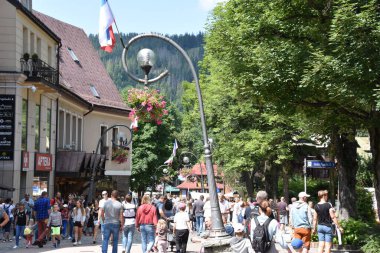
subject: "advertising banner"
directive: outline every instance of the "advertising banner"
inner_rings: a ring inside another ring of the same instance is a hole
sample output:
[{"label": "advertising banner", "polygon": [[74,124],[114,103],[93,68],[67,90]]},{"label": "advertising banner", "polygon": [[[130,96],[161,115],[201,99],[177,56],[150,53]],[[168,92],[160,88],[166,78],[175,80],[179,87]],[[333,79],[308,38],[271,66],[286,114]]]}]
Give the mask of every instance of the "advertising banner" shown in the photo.
[{"label": "advertising banner", "polygon": [[14,160],[14,132],[15,110],[15,95],[7,95],[1,94],[0,97],[0,160]]},{"label": "advertising banner", "polygon": [[50,154],[40,153],[36,153],[36,171],[43,171],[48,172],[52,171],[52,155]]}]

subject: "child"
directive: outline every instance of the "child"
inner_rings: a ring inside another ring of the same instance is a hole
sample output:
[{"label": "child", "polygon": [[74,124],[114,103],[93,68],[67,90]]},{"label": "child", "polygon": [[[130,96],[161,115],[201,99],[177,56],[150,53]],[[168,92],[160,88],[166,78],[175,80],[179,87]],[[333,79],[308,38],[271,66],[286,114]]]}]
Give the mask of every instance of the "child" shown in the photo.
[{"label": "child", "polygon": [[66,233],[67,229],[67,225],[69,221],[69,212],[68,205],[66,204],[64,204],[62,210],[61,209],[62,221],[62,227],[63,225],[62,234],[63,238],[64,238],[68,235]]},{"label": "child", "polygon": [[29,248],[30,245],[31,247],[33,235],[33,231],[36,229],[37,225],[38,224],[34,224],[34,220],[32,219],[30,219],[28,225],[24,230],[24,235],[26,239],[26,248]]},{"label": "child", "polygon": [[[60,229],[62,225],[62,216],[60,212],[59,213],[59,208],[58,204],[54,204],[53,208],[53,212],[50,213],[48,222],[47,226],[50,227],[51,231],[53,245],[55,248],[59,247],[61,238],[60,234]],[[56,242],[57,239],[57,244]]]},{"label": "child", "polygon": [[15,240],[16,242],[14,247],[13,248],[15,249],[19,247],[19,238],[24,236],[24,230],[27,224],[27,222],[29,218],[25,209],[25,205],[23,203],[19,203],[21,204],[18,204],[18,208],[15,212],[14,217],[15,215],[16,233]]},{"label": "child", "polygon": [[230,242],[230,247],[231,245],[232,252],[237,253],[253,253],[255,252],[252,247],[250,240],[247,238],[245,238],[245,234],[244,232],[245,228],[244,227],[241,223],[237,223],[234,227],[235,237],[232,238]]},{"label": "child", "polygon": [[156,235],[155,244],[155,248],[157,248],[159,253],[166,253],[167,251],[167,234],[168,230],[166,221],[162,219],[160,219],[157,224]]}]

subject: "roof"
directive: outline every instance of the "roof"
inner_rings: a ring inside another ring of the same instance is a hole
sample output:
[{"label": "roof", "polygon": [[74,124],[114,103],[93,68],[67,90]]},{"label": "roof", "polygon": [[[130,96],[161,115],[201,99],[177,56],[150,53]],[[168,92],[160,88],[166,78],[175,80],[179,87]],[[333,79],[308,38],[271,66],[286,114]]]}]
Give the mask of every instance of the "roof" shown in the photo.
[{"label": "roof", "polygon": [[[200,163],[202,164],[197,163],[199,164],[194,165],[190,173],[190,175],[206,175],[207,177],[207,172],[205,163]],[[218,167],[215,163],[213,166],[214,171],[214,175],[217,176],[218,176]],[[219,176],[223,176],[223,173],[219,172]],[[201,169],[202,167],[202,171]]]},{"label": "roof", "polygon": [[[62,45],[60,52],[59,73],[60,71],[60,85],[66,88],[77,95],[88,103],[100,106],[120,109],[125,110],[129,109],[123,101],[119,92],[115,84],[107,72],[97,53],[83,29],[61,21],[41,13],[33,10],[33,14],[60,37]],[[94,86],[99,95],[99,98],[95,97],[90,88],[92,84]],[[69,47],[79,60],[79,62],[74,61],[69,51]]]},{"label": "roof", "polygon": [[[181,185],[176,186],[176,188],[181,189],[187,189],[192,190],[196,189],[198,190],[203,188],[199,185],[198,185],[196,181],[195,182],[187,181],[186,181],[180,184]],[[219,183],[217,183],[217,188],[220,189],[224,189],[224,185]],[[208,186],[203,187],[206,189],[208,189]]]},{"label": "roof", "polygon": [[24,7],[22,3],[21,3],[17,0],[6,0],[11,4],[15,7],[15,8],[19,10],[35,23],[38,26],[57,42],[60,42],[61,40],[53,31],[42,22],[30,11],[25,7]]}]

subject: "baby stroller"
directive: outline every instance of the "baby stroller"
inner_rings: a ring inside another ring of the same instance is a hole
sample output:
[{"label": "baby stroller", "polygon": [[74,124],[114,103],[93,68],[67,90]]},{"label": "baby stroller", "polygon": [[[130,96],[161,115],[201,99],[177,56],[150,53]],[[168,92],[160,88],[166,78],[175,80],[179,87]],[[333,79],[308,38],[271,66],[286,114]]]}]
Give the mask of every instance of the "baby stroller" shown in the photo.
[{"label": "baby stroller", "polygon": [[175,236],[173,232],[174,224],[174,217],[169,217],[167,220],[168,233],[167,234],[168,248],[170,245],[170,251],[174,252],[175,240]]}]

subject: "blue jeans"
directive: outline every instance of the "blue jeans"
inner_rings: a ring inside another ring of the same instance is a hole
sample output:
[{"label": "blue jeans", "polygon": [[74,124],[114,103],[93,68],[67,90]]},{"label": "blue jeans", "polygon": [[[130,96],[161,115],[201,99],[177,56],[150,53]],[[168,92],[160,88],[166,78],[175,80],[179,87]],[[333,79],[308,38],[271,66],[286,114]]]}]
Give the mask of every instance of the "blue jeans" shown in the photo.
[{"label": "blue jeans", "polygon": [[113,242],[112,253],[117,253],[118,243],[119,234],[120,228],[120,224],[116,224],[111,223],[107,224],[101,225],[104,226],[104,239],[102,243],[102,253],[107,253],[109,238],[110,240],[111,233],[113,236]]},{"label": "blue jeans", "polygon": [[331,243],[332,241],[332,236],[333,238],[331,226],[319,225],[317,227],[318,236],[318,240],[321,241],[327,242]]},{"label": "blue jeans", "polygon": [[15,238],[16,242],[16,246],[19,246],[19,238],[20,236],[24,237],[24,232],[25,226],[22,226],[16,225],[16,234]]},{"label": "blue jeans", "polygon": [[66,236],[66,232],[67,228],[68,220],[62,220],[62,227],[63,227],[62,231],[62,235],[65,237]]},{"label": "blue jeans", "polygon": [[197,235],[199,236],[203,231],[204,216],[196,216],[196,225]]},{"label": "blue jeans", "polygon": [[149,252],[153,246],[155,241],[155,235],[154,226],[152,225],[140,225],[141,237],[141,241],[142,251],[145,253],[145,252]]},{"label": "blue jeans", "polygon": [[128,225],[124,227],[123,236],[123,240],[122,245],[123,243],[123,249],[125,249],[126,253],[130,253],[131,247],[132,247],[133,237],[135,230],[135,225]]},{"label": "blue jeans", "polygon": [[69,235],[72,239],[73,237],[73,231],[74,225],[73,218],[70,218],[69,221],[70,228],[69,229]]}]

